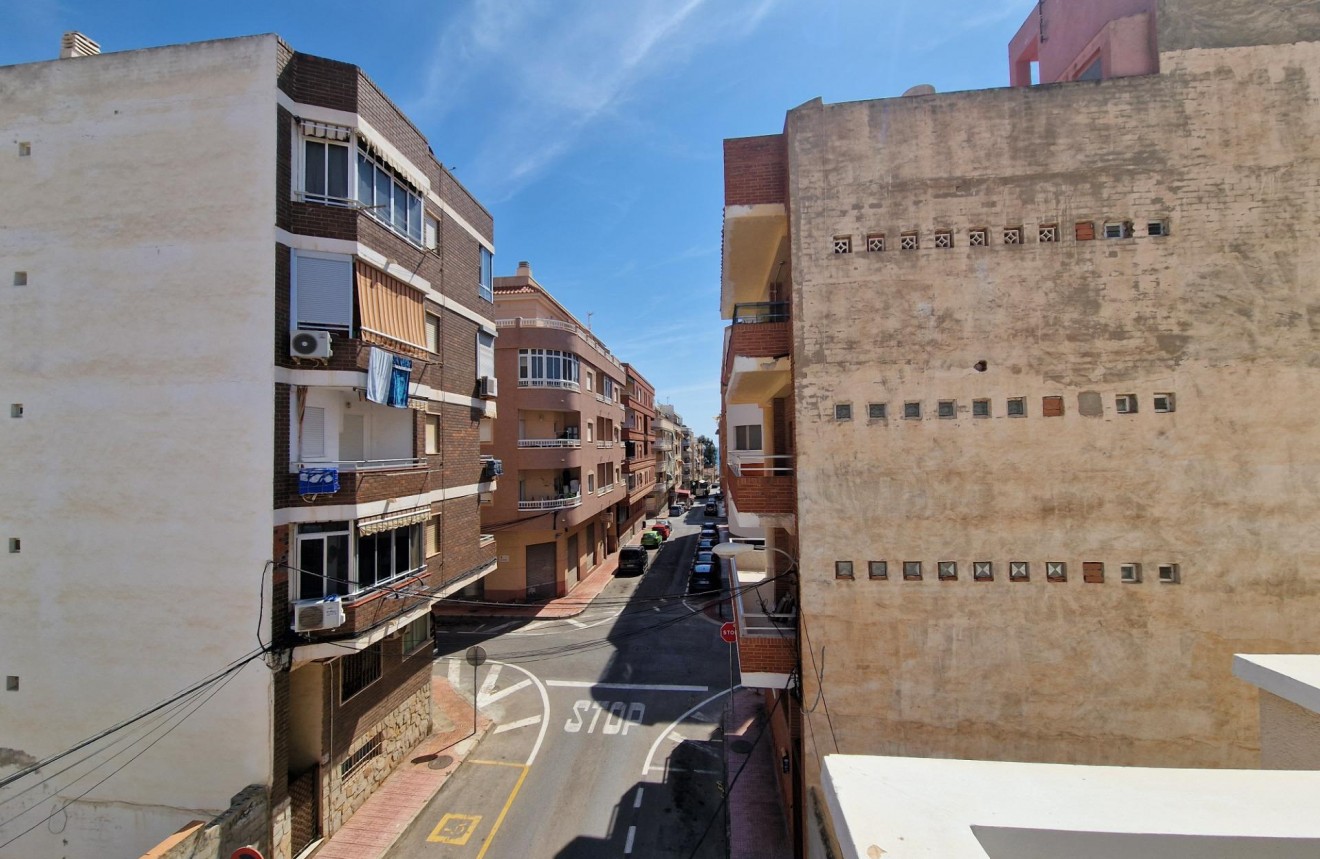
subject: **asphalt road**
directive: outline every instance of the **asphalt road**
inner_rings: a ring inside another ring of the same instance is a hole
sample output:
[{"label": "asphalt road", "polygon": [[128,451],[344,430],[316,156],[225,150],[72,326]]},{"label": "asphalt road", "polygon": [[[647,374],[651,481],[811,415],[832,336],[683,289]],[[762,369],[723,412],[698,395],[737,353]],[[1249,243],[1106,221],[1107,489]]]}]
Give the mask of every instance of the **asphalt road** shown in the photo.
[{"label": "asphalt road", "polygon": [[[726,855],[724,810],[721,805],[725,778],[721,728],[728,689],[737,679],[729,647],[719,639],[719,619],[702,609],[711,599],[688,599],[683,592],[698,529],[705,520],[699,507],[679,521],[644,577],[616,578],[581,616],[569,619],[526,622],[492,621],[443,628],[439,636],[442,654],[434,667],[470,695],[475,683],[480,712],[497,723],[391,851],[388,859],[663,857],[715,859]],[[462,658],[473,643],[485,648],[489,661],[474,671]]]}]

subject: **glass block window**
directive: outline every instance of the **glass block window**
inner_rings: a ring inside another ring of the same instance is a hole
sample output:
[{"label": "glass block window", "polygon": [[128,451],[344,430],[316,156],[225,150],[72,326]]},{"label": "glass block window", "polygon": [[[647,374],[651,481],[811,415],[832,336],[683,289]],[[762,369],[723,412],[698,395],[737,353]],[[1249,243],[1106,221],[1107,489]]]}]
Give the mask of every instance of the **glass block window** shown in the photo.
[{"label": "glass block window", "polygon": [[904,402],[904,413],[903,415],[905,419],[921,419],[921,403],[917,401]]},{"label": "glass block window", "polygon": [[832,242],[834,254],[847,254],[851,253],[851,236],[835,236]]},{"label": "glass block window", "polygon": [[868,418],[872,420],[885,420],[887,416],[886,404],[882,403],[868,403]]},{"label": "glass block window", "polygon": [[969,247],[983,247],[988,245],[988,231],[984,228],[976,228],[969,231],[968,238]]},{"label": "glass block window", "polygon": [[1173,393],[1158,393],[1154,395],[1154,411],[1158,413],[1166,413],[1175,411],[1175,402]]},{"label": "glass block window", "polygon": [[1141,565],[1138,563],[1125,563],[1120,565],[1120,581],[1126,583],[1138,583],[1142,580],[1141,571]]},{"label": "glass block window", "polygon": [[919,234],[915,231],[902,233],[900,239],[900,249],[905,251],[910,250],[915,250],[919,248]]},{"label": "glass block window", "polygon": [[937,249],[948,249],[953,247],[953,241],[952,232],[948,230],[937,230],[935,233],[935,238],[934,242]]},{"label": "glass block window", "polygon": [[1025,398],[1020,397],[1008,398],[1006,410],[1009,417],[1026,417]]},{"label": "glass block window", "polygon": [[993,580],[993,563],[990,561],[975,561],[973,564],[973,578],[977,581],[988,581]]},{"label": "glass block window", "polygon": [[1038,228],[1038,241],[1041,243],[1054,243],[1058,241],[1058,229],[1057,224],[1041,224]]},{"label": "glass block window", "polygon": [[973,417],[990,417],[990,399],[974,399],[972,402],[972,411]]},{"label": "glass block window", "polygon": [[834,416],[836,421],[848,421],[852,419],[851,403],[839,403],[834,406]]},{"label": "glass block window", "polygon": [[1009,578],[1013,581],[1025,581],[1029,580],[1029,562],[1021,561],[1010,561],[1009,566]]},{"label": "glass block window", "polygon": [[888,575],[887,570],[887,561],[873,561],[868,561],[868,570],[869,578],[874,579],[887,579]]},{"label": "glass block window", "polygon": [[1180,572],[1179,565],[1175,564],[1162,564],[1158,566],[1158,578],[1161,583],[1172,584],[1180,582]]},{"label": "glass block window", "polygon": [[882,233],[873,233],[867,235],[866,244],[867,252],[877,253],[885,251],[885,235]]},{"label": "glass block window", "polygon": [[1003,231],[1003,244],[1008,245],[1018,245],[1022,243],[1022,228],[1019,226],[1015,227],[1005,227]]},{"label": "glass block window", "polygon": [[835,561],[835,577],[839,579],[854,579],[853,561]]},{"label": "glass block window", "polygon": [[922,561],[903,561],[903,578],[906,580],[920,580],[922,577]]},{"label": "glass block window", "polygon": [[937,413],[939,418],[954,418],[956,415],[956,400],[939,400],[937,406]]},{"label": "glass block window", "polygon": [[953,580],[957,579],[957,561],[939,561],[937,565],[937,572],[939,580]]},{"label": "glass block window", "polygon": [[1046,576],[1049,581],[1066,581],[1067,576],[1066,567],[1066,562],[1050,561],[1046,561]]}]

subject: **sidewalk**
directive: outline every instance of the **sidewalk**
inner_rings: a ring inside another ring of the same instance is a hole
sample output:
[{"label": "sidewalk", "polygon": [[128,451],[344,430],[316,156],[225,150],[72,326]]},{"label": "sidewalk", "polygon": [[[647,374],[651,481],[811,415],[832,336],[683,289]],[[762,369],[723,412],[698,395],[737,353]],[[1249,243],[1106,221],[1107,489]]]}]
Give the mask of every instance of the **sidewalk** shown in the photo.
[{"label": "sidewalk", "polygon": [[[350,819],[315,851],[315,859],[381,859],[407,829],[491,727],[492,722],[483,717],[478,720],[476,735],[472,731],[472,704],[451,687],[444,677],[432,676],[434,726],[432,734],[408,754],[404,761]],[[441,768],[432,768],[432,764],[445,763]]]},{"label": "sidewalk", "polygon": [[618,552],[608,557],[582,579],[569,594],[543,603],[523,604],[516,603],[498,604],[491,603],[465,604],[443,600],[433,606],[433,615],[445,617],[471,617],[537,619],[557,619],[577,616],[582,613],[613,579],[618,563]]},{"label": "sidewalk", "polygon": [[776,760],[762,697],[756,690],[741,688],[734,693],[732,711],[725,733],[725,750],[728,778],[732,780],[740,767],[744,767],[733,786],[728,798],[729,859],[791,859],[792,853],[775,773]]}]

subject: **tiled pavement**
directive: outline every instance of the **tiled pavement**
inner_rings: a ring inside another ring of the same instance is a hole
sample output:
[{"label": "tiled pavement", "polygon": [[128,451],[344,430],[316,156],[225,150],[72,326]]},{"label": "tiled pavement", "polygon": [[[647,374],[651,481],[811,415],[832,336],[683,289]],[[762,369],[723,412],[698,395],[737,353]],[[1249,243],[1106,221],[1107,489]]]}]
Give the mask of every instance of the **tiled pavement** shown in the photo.
[{"label": "tiled pavement", "polygon": [[[781,798],[777,787],[773,746],[768,727],[762,695],[757,690],[739,689],[735,694],[730,722],[725,731],[726,766],[731,781],[743,766],[729,794],[729,859],[791,859],[792,851],[788,838]],[[752,745],[750,753],[733,752],[733,746],[743,747],[739,740]]]}]

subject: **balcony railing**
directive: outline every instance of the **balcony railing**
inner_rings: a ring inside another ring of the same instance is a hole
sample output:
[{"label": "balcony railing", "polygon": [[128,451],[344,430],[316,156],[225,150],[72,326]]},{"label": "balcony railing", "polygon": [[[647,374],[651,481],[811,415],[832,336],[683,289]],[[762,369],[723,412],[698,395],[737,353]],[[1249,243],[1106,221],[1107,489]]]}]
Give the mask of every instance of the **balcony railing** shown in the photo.
[{"label": "balcony railing", "polygon": [[733,324],[750,324],[788,321],[790,307],[789,302],[759,302],[736,304],[732,320]]},{"label": "balcony railing", "polygon": [[729,460],[729,468],[734,475],[740,477],[763,476],[790,476],[794,474],[793,463],[794,457],[790,455],[769,455],[758,453],[749,453],[731,452]]},{"label": "balcony railing", "polygon": [[652,441],[652,449],[656,451],[672,451],[674,446],[672,440],[664,439],[657,439]]},{"label": "balcony railing", "polygon": [[622,363],[591,333],[575,324],[558,320],[542,318],[521,318],[503,319],[496,320],[497,328],[550,328],[572,332],[595,351],[617,368],[623,370]]},{"label": "balcony railing", "polygon": [[581,445],[581,440],[576,438],[559,438],[555,439],[518,439],[518,448],[579,448]]},{"label": "balcony railing", "polygon": [[523,388],[544,388],[561,389],[575,391],[580,391],[580,383],[566,380],[542,379],[529,379],[518,379],[518,387]]},{"label": "balcony railing", "polygon": [[595,446],[599,449],[608,449],[613,447],[613,441],[597,441]]},{"label": "balcony railing", "polygon": [[484,547],[492,545],[496,543],[496,536],[493,534],[483,534],[485,533],[479,535],[479,546]]},{"label": "balcony railing", "polygon": [[531,500],[518,500],[518,510],[550,510],[568,508],[580,506],[582,502],[581,493],[575,495],[558,498]]},{"label": "balcony railing", "polygon": [[399,471],[424,467],[427,463],[424,458],[409,457],[405,458],[382,459],[355,461],[330,461],[326,460],[310,461],[303,461],[295,463],[295,469],[337,467],[342,472]]}]

